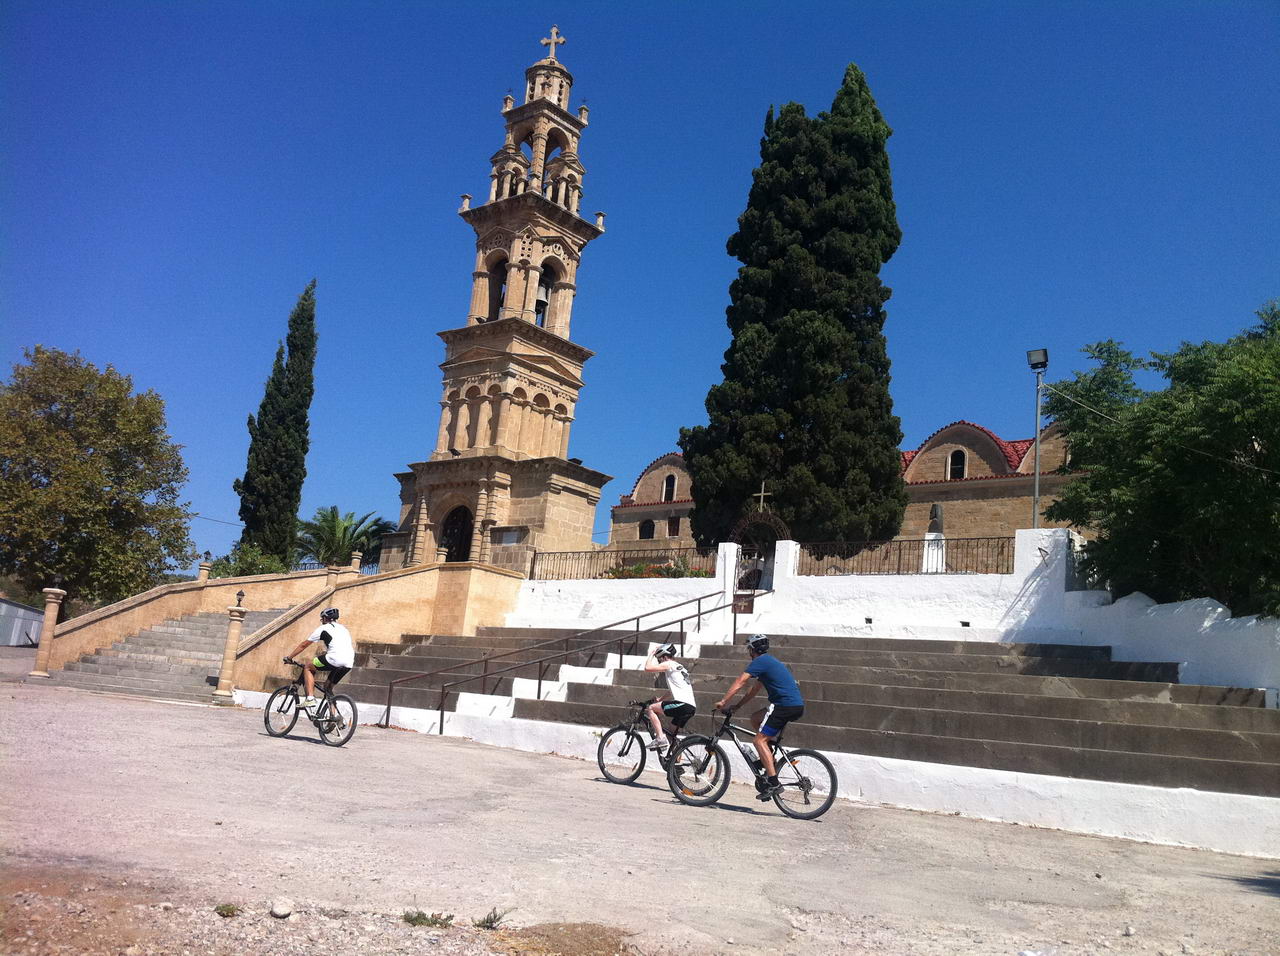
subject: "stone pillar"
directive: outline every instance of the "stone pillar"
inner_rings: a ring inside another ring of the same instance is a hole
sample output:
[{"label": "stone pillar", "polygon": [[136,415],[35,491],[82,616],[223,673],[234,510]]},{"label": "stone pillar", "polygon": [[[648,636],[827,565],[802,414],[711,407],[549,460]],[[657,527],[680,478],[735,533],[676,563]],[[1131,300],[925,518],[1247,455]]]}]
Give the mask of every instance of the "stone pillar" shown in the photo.
[{"label": "stone pillar", "polygon": [[511,416],[511,395],[505,392],[501,394],[497,411],[495,430],[495,444],[501,447],[511,448],[509,432]]},{"label": "stone pillar", "polygon": [[568,454],[570,427],[572,419],[566,417],[561,420],[561,429],[559,455],[563,459],[568,460]]},{"label": "stone pillar", "polygon": [[446,451],[448,447],[449,429],[451,414],[451,410],[448,402],[442,400],[440,403],[441,409],[437,440],[435,451],[440,452]]},{"label": "stone pillar", "polygon": [[199,564],[198,568],[197,583],[204,583],[208,581],[212,565],[212,563],[206,561]]},{"label": "stone pillar", "polygon": [[35,668],[28,676],[49,678],[48,665],[55,634],[59,610],[67,592],[57,588],[44,588],[43,592],[45,596],[45,605],[41,633],[35,661]]},{"label": "stone pillar", "polygon": [[542,273],[541,267],[529,265],[525,270],[525,284],[521,317],[532,323],[536,321],[536,299],[539,281]]},{"label": "stone pillar", "polygon": [[488,318],[489,300],[489,272],[477,269],[473,274],[473,286],[468,319],[468,325],[484,322]]},{"label": "stone pillar", "polygon": [[358,572],[361,566],[361,562],[363,557],[363,552],[357,550],[352,552],[350,563],[350,567]]},{"label": "stone pillar", "polygon": [[546,457],[549,453],[549,437],[554,420],[552,410],[539,407],[538,411],[542,417],[537,430],[538,444],[536,457]]},{"label": "stone pillar", "polygon": [[326,581],[325,585],[326,589],[331,589],[335,586],[340,569],[336,566],[326,566]]},{"label": "stone pillar", "polygon": [[488,447],[491,443],[491,430],[492,400],[491,396],[482,396],[477,399],[477,420],[474,447],[481,448]]},{"label": "stone pillar", "polygon": [[443,563],[447,561],[448,549],[442,546],[436,548],[436,557],[438,562]]},{"label": "stone pillar", "polygon": [[483,547],[484,525],[484,519],[488,514],[489,481],[481,482],[474,518],[468,561],[480,561]]},{"label": "stone pillar", "polygon": [[236,653],[241,635],[243,621],[249,609],[238,606],[229,606],[227,609],[229,617],[227,632],[217,688],[214,693],[215,703],[226,704],[232,703],[232,686]]},{"label": "stone pillar", "polygon": [[455,406],[452,448],[470,448],[471,415],[472,416],[471,402],[464,398]]}]

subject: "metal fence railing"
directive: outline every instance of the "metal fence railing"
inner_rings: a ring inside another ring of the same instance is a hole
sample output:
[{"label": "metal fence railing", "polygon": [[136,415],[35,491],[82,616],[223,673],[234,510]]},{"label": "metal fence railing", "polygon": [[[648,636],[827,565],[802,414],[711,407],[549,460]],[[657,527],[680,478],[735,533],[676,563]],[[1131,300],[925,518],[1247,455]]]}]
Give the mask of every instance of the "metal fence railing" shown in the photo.
[{"label": "metal fence railing", "polygon": [[826,542],[801,545],[797,573],[802,576],[880,574],[1009,574],[1013,572],[1014,537],[991,537],[993,538],[915,539],[869,542]]},{"label": "metal fence railing", "polygon": [[716,548],[671,548],[664,549],[604,550],[568,552],[534,552],[529,576],[531,580],[569,580],[651,578],[708,578],[716,575]]}]

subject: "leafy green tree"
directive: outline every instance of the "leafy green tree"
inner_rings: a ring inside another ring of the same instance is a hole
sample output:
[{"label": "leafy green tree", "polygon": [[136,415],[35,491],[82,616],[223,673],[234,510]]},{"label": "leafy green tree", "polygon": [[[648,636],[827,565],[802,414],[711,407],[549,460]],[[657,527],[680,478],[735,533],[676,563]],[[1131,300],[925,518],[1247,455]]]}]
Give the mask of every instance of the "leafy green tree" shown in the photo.
[{"label": "leafy green tree", "polygon": [[300,556],[312,558],[324,565],[344,565],[350,562],[353,551],[362,551],[364,563],[376,563],[380,555],[380,540],[382,535],[395,530],[395,525],[370,512],[359,518],[352,512],[340,514],[336,505],[317,509],[313,520],[300,522],[297,547]]},{"label": "leafy green tree", "polygon": [[279,346],[257,416],[250,415],[247,423],[250,439],[245,475],[232,484],[241,501],[239,513],[244,529],[239,543],[253,546],[287,564],[291,559],[299,506],[306,473],[305,461],[309,446],[309,409],[314,389],[313,376],[317,339],[315,327],[315,279],[303,291],[289,319],[286,341]]},{"label": "leafy green tree", "polygon": [[178,447],[167,434],[163,399],[153,391],[134,394],[132,379],[109,366],[102,372],[77,354],[37,346],[13,367],[12,379],[0,390],[0,574],[9,575],[32,594],[51,586],[63,587],[72,597],[96,603],[113,602],[162,582],[174,566],[188,565],[195,557],[188,529],[190,514],[178,495],[188,475]]},{"label": "leafy green tree", "polygon": [[222,578],[286,572],[288,568],[277,556],[264,554],[255,544],[237,544],[229,554],[215,559],[210,568],[210,578]]},{"label": "leafy green tree", "polygon": [[881,283],[878,269],[892,256],[900,241],[886,147],[891,131],[878,110],[862,72],[851,63],[830,110],[810,119],[801,105],[790,103],[766,117],[760,160],[738,231],[728,240],[728,251],[743,263],[731,288],[727,320],[733,339],[722,366],[724,381],[712,387],[706,401],[709,425],[681,430],[680,444],[693,479],[693,532],[701,543],[721,540],[745,511],[763,479],[769,484],[772,510],[802,539],[874,540],[896,535],[907,501],[900,463],[901,430],[889,393],[889,363],[883,329],[890,290]]},{"label": "leafy green tree", "polygon": [[[1070,453],[1069,470],[1081,473],[1046,512],[1047,517],[1097,532],[1085,551],[1086,570],[1121,594],[1139,590],[1162,602],[1210,596],[1238,613],[1280,614],[1280,565],[1275,544],[1280,538],[1280,306],[1273,302],[1257,313],[1261,324],[1223,343],[1184,344],[1175,352],[1139,360],[1110,340],[1084,349],[1097,367],[1051,386],[1046,408],[1066,429]],[[1158,371],[1167,383],[1161,390],[1144,391],[1134,383],[1133,372],[1144,367]]]}]

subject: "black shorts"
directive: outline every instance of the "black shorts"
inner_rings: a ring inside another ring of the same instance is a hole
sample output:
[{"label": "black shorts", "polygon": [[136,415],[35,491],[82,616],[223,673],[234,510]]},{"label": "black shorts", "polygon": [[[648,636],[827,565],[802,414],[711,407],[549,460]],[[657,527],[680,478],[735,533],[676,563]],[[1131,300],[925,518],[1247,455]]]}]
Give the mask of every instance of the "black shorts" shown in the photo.
[{"label": "black shorts", "polygon": [[695,706],[687,703],[672,700],[661,703],[663,713],[677,729],[683,728],[696,712]]},{"label": "black shorts", "polygon": [[787,706],[770,704],[761,723],[760,730],[765,736],[774,738],[778,737],[789,722],[802,718],[804,711],[804,706]]},{"label": "black shorts", "polygon": [[325,672],[330,687],[334,686],[350,672],[350,668],[336,665],[329,662],[325,653],[313,658],[313,664],[317,671],[321,671]]}]

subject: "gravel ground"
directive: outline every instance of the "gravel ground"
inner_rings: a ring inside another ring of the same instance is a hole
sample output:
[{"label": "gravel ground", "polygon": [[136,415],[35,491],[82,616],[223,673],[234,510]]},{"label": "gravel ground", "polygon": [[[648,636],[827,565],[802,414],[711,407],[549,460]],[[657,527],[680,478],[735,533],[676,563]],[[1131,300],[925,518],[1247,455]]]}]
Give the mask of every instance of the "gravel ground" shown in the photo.
[{"label": "gravel ground", "polygon": [[[840,802],[818,822],[791,821],[735,785],[718,808],[693,810],[676,803],[652,774],[632,788],[605,784],[593,765],[570,759],[508,751],[459,740],[362,727],[345,749],[323,747],[311,728],[279,741],[263,734],[260,711],[183,706],[87,693],[35,683],[0,684],[0,740],[5,741],[0,827],[0,900],[6,953],[435,953],[694,954],[731,952],[924,954],[1280,953],[1280,863]],[[410,926],[400,917],[407,909],[457,914],[447,929]],[[498,930],[477,929],[470,922],[493,909],[511,910]],[[287,897],[290,916],[271,917],[272,904]],[[213,909],[226,902],[242,910],[223,919]]]}]

